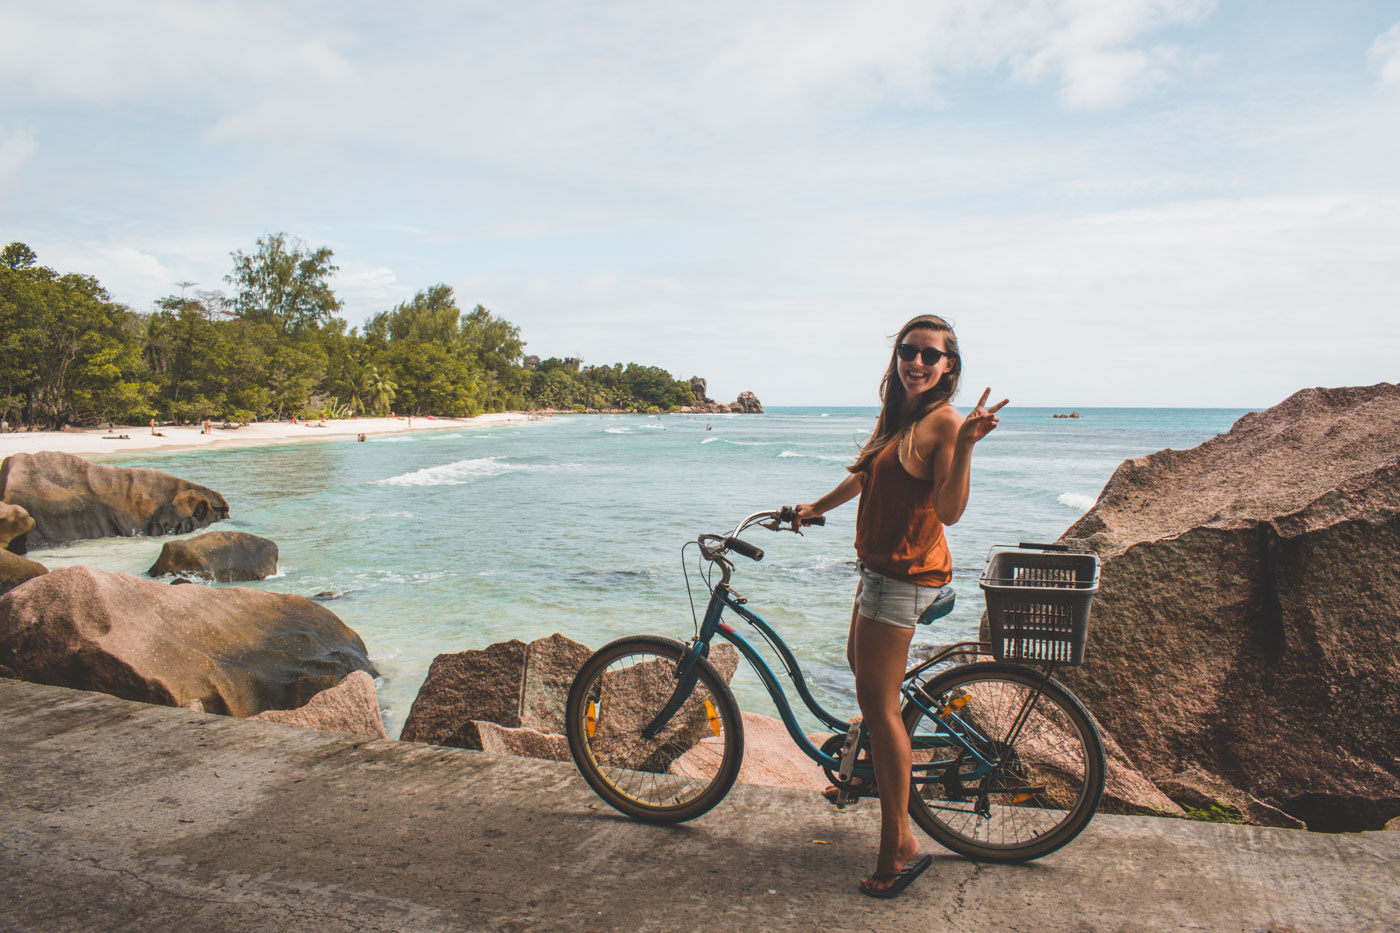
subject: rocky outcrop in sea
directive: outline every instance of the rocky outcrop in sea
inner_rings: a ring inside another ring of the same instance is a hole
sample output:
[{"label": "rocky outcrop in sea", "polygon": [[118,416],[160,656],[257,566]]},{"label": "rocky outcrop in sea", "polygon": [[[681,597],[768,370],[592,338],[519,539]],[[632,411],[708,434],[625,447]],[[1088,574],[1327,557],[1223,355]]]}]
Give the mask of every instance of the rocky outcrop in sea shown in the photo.
[{"label": "rocky outcrop in sea", "polygon": [[189,532],[228,517],[230,507],[218,492],[157,470],[98,465],[71,454],[45,451],[34,454],[15,453],[0,463],[0,502],[21,507],[32,519],[35,527],[14,537],[6,546],[14,553],[24,553],[28,547],[44,547],[82,539],[113,536],[158,535]]},{"label": "rocky outcrop in sea", "polygon": [[706,380],[697,376],[691,378],[691,390],[695,397],[695,404],[679,409],[687,413],[734,413],[757,414],[763,413],[763,408],[755,394],[750,391],[741,392],[734,403],[730,404],[721,403],[709,398],[706,394],[707,388]]},{"label": "rocky outcrop in sea", "polygon": [[1086,663],[1061,673],[1146,776],[1192,807],[1211,796],[1251,821],[1283,826],[1298,819],[1316,831],[1379,829],[1400,812],[1400,523],[1400,387],[1384,384],[1369,387],[1303,390],[1271,409],[1242,417],[1229,432],[1187,451],[1166,450],[1122,463],[1095,504],[1060,540],[1096,550],[1103,562],[1101,587],[1093,607]]},{"label": "rocky outcrop in sea", "polygon": [[48,572],[46,567],[39,563],[5,550],[0,550],[0,596],[25,582]]},{"label": "rocky outcrop in sea", "polygon": [[274,541],[243,532],[211,531],[188,539],[165,542],[156,562],[147,572],[150,577],[170,574],[196,576],[218,582],[243,582],[261,580],[277,573],[278,548]]},{"label": "rocky outcrop in sea", "polygon": [[108,693],[122,698],[247,718],[267,710],[297,709],[356,670],[378,676],[358,635],[327,609],[303,597],[239,587],[174,586],[130,575],[70,566],[33,578],[0,597],[0,675],[41,683]]}]

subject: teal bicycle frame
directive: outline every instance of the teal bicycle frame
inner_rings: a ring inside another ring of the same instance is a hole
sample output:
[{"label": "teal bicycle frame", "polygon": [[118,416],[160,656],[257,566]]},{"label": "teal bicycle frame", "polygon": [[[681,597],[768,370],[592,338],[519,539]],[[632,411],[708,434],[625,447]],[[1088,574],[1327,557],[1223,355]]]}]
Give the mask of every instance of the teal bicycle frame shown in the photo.
[{"label": "teal bicycle frame", "polygon": [[[668,723],[690,695],[698,678],[698,659],[708,657],[711,643],[718,634],[733,645],[755,670],[774,703],[784,725],[797,747],[817,764],[833,772],[841,767],[840,759],[814,746],[800,727],[784,689],[769,664],[749,640],[722,619],[725,608],[733,611],[758,630],[777,654],[804,705],[826,726],[839,734],[847,733],[853,724],[830,713],[814,697],[791,650],[772,626],[744,605],[746,601],[727,584],[731,567],[725,560],[724,579],[714,587],[695,641],[679,664],[677,688],[669,701],[641,733],[650,740]],[[992,746],[986,737],[951,709],[935,713],[930,705],[936,699],[925,695],[918,677],[923,671],[956,654],[981,654],[990,646],[977,642],[955,644],[906,672],[901,690],[907,701],[915,704],[943,727],[933,734],[920,734],[912,738],[913,749],[955,746],[964,750],[955,763],[956,771],[950,776],[946,760],[936,765],[914,763],[911,784],[956,781],[958,785],[969,779],[975,781],[994,770],[997,763],[978,750]],[[857,763],[850,774],[870,783],[874,778],[873,768]],[[936,768],[943,769],[939,775],[930,773]],[[964,792],[974,796],[977,791],[968,789]],[[868,736],[862,725],[862,738]]]}]

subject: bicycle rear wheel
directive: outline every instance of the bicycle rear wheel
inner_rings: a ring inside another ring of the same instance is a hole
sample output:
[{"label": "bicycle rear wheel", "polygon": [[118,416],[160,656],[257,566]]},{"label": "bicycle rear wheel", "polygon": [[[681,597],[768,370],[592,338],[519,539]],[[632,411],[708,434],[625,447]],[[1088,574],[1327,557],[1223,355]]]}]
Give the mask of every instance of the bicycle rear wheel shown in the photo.
[{"label": "bicycle rear wheel", "polygon": [[914,750],[914,782],[910,797],[910,813],[919,826],[941,844],[971,859],[1014,863],[1039,858],[1064,846],[1088,825],[1103,793],[1106,762],[1099,734],[1085,708],[1066,688],[1030,669],[1013,664],[981,663],[957,667],[930,680],[923,689],[926,710],[911,701],[905,704],[904,719]]},{"label": "bicycle rear wheel", "polygon": [[633,818],[654,823],[675,823],[693,819],[708,811],[726,795],[738,774],[743,752],[742,726],[738,708],[724,679],[707,659],[700,659],[694,688],[667,725],[649,740],[641,733],[672,697],[678,685],[678,665],[688,649],[682,642],[655,636],[634,636],[615,641],[600,649],[582,666],[571,687],[566,712],[566,730],[572,756],[584,778],[603,800]]}]

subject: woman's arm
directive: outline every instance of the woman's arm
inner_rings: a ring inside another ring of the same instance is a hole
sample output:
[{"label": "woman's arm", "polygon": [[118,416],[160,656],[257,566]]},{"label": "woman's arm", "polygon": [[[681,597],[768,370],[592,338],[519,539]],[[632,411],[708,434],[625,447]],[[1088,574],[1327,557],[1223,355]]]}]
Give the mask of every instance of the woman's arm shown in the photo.
[{"label": "woman's arm", "polygon": [[819,516],[859,495],[863,484],[863,473],[849,473],[835,488],[812,504],[800,504],[795,507],[797,515],[793,528],[797,528],[802,521]]},{"label": "woman's arm", "polygon": [[996,413],[1007,403],[1006,399],[989,408],[985,406],[991,389],[987,389],[972,412],[961,420],[951,407],[938,408],[927,420],[927,430],[923,424],[915,427],[914,447],[923,460],[934,467],[930,478],[935,482],[934,507],[943,525],[953,525],[961,518],[969,497],[971,457],[975,444],[996,427],[999,421]]}]

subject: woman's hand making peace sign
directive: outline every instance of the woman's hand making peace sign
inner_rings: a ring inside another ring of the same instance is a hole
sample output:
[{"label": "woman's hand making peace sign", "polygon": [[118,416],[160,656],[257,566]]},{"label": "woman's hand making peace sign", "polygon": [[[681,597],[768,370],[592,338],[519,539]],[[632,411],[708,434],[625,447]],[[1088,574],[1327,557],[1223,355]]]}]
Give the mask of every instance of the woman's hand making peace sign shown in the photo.
[{"label": "woman's hand making peace sign", "polygon": [[967,415],[958,430],[957,444],[970,446],[981,440],[996,427],[999,422],[997,412],[1008,403],[1009,399],[1004,399],[989,408],[986,405],[990,392],[989,386],[984,391],[974,410]]}]

